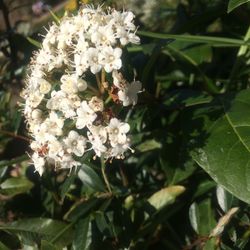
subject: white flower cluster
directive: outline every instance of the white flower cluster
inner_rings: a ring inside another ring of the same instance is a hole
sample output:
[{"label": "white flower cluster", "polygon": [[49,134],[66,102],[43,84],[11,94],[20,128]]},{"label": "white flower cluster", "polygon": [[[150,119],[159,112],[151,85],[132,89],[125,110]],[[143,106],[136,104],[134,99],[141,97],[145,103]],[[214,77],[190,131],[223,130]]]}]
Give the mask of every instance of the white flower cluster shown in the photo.
[{"label": "white flower cluster", "polygon": [[58,168],[70,168],[80,165],[80,159],[86,151],[93,150],[96,156],[106,158],[124,158],[124,152],[129,148],[130,141],[127,135],[130,129],[130,125],[117,119],[108,100],[113,100],[115,104],[125,106],[137,104],[137,95],[141,90],[141,83],[137,81],[127,82],[120,71],[122,67],[122,47],[130,43],[139,44],[139,38],[135,33],[134,16],[132,12],[119,12],[113,9],[103,10],[100,6],[96,9],[85,5],[76,16],[64,16],[58,24],[54,23],[50,27],[42,43],[42,47],[34,56],[30,68],[30,73],[27,79],[27,85],[23,92],[25,100],[24,111],[30,133],[33,138],[31,145],[34,152],[31,157],[37,172],[42,175],[46,163],[52,163]]}]

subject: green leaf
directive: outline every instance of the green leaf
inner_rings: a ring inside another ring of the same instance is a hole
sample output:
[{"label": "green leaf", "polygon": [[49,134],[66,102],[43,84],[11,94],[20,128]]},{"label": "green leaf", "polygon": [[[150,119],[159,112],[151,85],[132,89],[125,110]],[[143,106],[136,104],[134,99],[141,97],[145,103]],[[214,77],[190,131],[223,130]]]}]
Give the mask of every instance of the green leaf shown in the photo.
[{"label": "green leaf", "polygon": [[5,246],[0,240],[0,249],[3,250],[11,250],[6,246]]},{"label": "green leaf", "polygon": [[76,176],[75,174],[70,174],[72,175],[68,176],[60,187],[60,195],[63,200],[65,197],[65,196],[69,190],[71,185],[74,183]]},{"label": "green leaf", "polygon": [[160,143],[153,139],[149,140],[147,140],[144,142],[140,144],[135,148],[141,152],[144,152],[152,150],[161,148],[161,143]]},{"label": "green leaf", "polygon": [[113,236],[112,231],[112,229],[110,223],[109,224],[106,218],[105,219],[104,213],[102,213],[98,211],[95,214],[95,221],[98,228],[101,233],[108,236]]},{"label": "green leaf", "polygon": [[173,109],[174,108],[189,107],[197,105],[199,105],[211,102],[212,98],[213,97],[209,95],[200,91],[198,91],[187,89],[182,89],[178,90],[175,90],[171,92],[169,92],[165,98],[164,104],[168,107],[167,108]]},{"label": "green leaf", "polygon": [[[192,226],[196,233],[201,236],[208,236],[210,232],[215,226],[216,224],[210,198],[207,198],[198,203],[194,203],[190,206],[189,211],[189,219]],[[205,244],[205,245],[202,249],[206,250],[215,249],[215,244],[214,240],[208,240]]]},{"label": "green leaf", "polygon": [[216,195],[218,203],[223,211],[226,212],[231,208],[233,203],[234,197],[233,195],[224,189],[220,186],[218,186],[216,190]]},{"label": "green leaf", "polygon": [[52,244],[49,242],[45,240],[41,240],[41,250],[61,250],[53,244]]},{"label": "green leaf", "polygon": [[18,194],[27,192],[28,191],[33,187],[33,183],[26,178],[24,177],[13,178],[15,177],[5,180],[2,184],[1,182],[0,189],[1,187],[0,191],[1,193],[6,195],[13,196]]},{"label": "green leaf", "polygon": [[[250,186],[249,182],[250,174],[250,96],[250,90],[243,90],[235,96],[228,96],[221,99],[220,108],[213,106],[210,107],[210,120],[206,117],[206,113],[204,113],[205,117],[203,121],[206,124],[201,135],[196,138],[196,142],[201,139],[199,148],[192,153],[193,158],[217,183],[243,201],[250,203]],[[218,111],[220,109],[221,115],[216,117],[213,113]]]},{"label": "green leaf", "polygon": [[71,207],[71,209],[65,214],[64,219],[71,221],[75,221],[79,219],[81,217],[83,217],[91,213],[93,209],[97,207],[101,200],[96,198],[94,198],[89,200],[88,200],[77,203]]},{"label": "green leaf", "polygon": [[75,235],[72,246],[72,250],[77,250],[79,249],[86,250],[90,248],[90,246],[92,239],[92,232],[91,221],[90,217],[85,218],[87,219],[83,219],[78,222],[76,226],[76,230]]},{"label": "green leaf", "polygon": [[83,183],[85,185],[96,191],[105,191],[105,187],[101,179],[95,171],[90,167],[85,164],[84,163],[78,173],[78,176]]},{"label": "green leaf", "polygon": [[213,83],[203,72],[200,68],[198,64],[195,60],[195,58],[189,57],[191,56],[187,53],[183,52],[180,50],[175,48],[174,46],[168,45],[164,51],[163,52],[167,54],[169,53],[176,58],[181,60],[189,64],[199,73],[203,80],[205,85],[206,85],[206,89],[213,93],[219,93],[219,91],[218,89]]},{"label": "green leaf", "polygon": [[215,220],[210,198],[207,198],[198,203],[194,203],[190,206],[189,213],[190,222],[193,228],[196,232],[197,234],[205,236],[205,235],[209,235],[210,231],[216,226],[216,222]]},{"label": "green leaf", "polygon": [[49,11],[53,18],[56,23],[59,24],[60,23],[60,19],[50,8]]},{"label": "green leaf", "polygon": [[42,46],[42,44],[34,39],[30,37],[27,37],[27,39],[31,44],[40,49]]},{"label": "green leaf", "polygon": [[15,158],[11,160],[4,160],[0,161],[0,168],[7,167],[5,166],[10,166],[14,164],[20,163],[29,159],[28,155],[26,154],[24,155],[23,155],[19,157]]},{"label": "green leaf", "polygon": [[178,196],[182,194],[185,190],[186,189],[182,186],[171,186],[162,189],[153,194],[148,200],[149,204],[155,208],[156,210],[160,210],[166,206],[171,204],[175,201]]},{"label": "green leaf", "polygon": [[67,224],[60,221],[44,218],[33,218],[29,219],[24,219],[3,225],[0,226],[0,230],[4,230],[18,235],[22,238],[25,238],[25,241],[29,240],[30,244],[38,242],[43,239],[47,241],[60,247],[66,246],[72,242],[72,237],[73,233],[71,227],[70,229],[71,224]]},{"label": "green leaf", "polygon": [[210,45],[204,44],[199,44],[190,42],[178,41],[177,40],[170,44],[169,46],[175,49],[180,51],[188,57],[192,59],[192,61],[196,63],[198,65],[204,62],[211,62],[212,58],[212,49]]},{"label": "green leaf", "polygon": [[178,35],[168,34],[158,33],[143,31],[138,31],[137,33],[142,36],[154,38],[159,39],[173,39],[179,41],[198,43],[210,44],[212,46],[224,46],[222,47],[231,46],[229,47],[234,46],[238,47],[239,46],[248,44],[249,46],[249,42],[246,42],[243,40],[231,38],[221,37],[204,36],[190,35]]},{"label": "green leaf", "polygon": [[228,8],[227,12],[229,13],[233,10],[241,5],[246,3],[249,2],[250,2],[250,0],[230,0],[228,4]]}]

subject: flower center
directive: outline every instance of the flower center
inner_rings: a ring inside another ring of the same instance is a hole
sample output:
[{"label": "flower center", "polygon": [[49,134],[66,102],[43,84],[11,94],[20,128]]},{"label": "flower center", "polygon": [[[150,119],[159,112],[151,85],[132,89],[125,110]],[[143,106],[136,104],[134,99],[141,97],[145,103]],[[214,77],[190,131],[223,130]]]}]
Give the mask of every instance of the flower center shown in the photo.
[{"label": "flower center", "polygon": [[114,56],[112,55],[110,55],[109,58],[110,61],[113,61],[114,60]]}]

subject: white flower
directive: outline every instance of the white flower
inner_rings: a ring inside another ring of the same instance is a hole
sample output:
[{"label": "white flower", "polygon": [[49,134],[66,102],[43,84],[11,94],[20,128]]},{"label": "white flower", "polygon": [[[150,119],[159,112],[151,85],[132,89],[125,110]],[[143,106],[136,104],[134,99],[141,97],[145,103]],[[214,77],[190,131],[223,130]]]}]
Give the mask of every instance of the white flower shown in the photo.
[{"label": "white flower", "polygon": [[44,171],[45,160],[42,156],[41,158],[37,152],[33,153],[33,154],[31,158],[33,162],[35,169],[35,171],[39,173],[39,175],[42,175]]},{"label": "white flower", "polygon": [[82,54],[75,54],[74,57],[74,64],[75,70],[77,75],[80,76],[85,72],[86,72],[89,66],[87,60],[87,59],[84,53],[80,53]]},{"label": "white flower", "polygon": [[70,19],[64,19],[61,23],[60,27],[60,31],[58,32],[57,39],[58,43],[57,48],[60,49],[65,49],[66,46],[70,46],[72,43],[72,36],[76,33],[77,29],[77,28],[74,24]]},{"label": "white flower", "polygon": [[105,47],[102,51],[100,56],[100,60],[103,65],[106,72],[109,73],[113,70],[117,70],[121,68],[122,64],[121,58],[122,52],[123,51],[119,48],[112,49],[114,48],[111,47]]},{"label": "white flower", "polygon": [[[81,54],[85,52],[89,46],[89,44],[87,40],[85,38],[82,32],[81,34],[80,32],[79,36],[75,49],[76,52]],[[82,24],[82,19],[81,22]]]},{"label": "white flower", "polygon": [[79,79],[77,75],[63,75],[61,78],[62,85],[61,86],[61,90],[69,94],[76,93],[79,91],[83,91],[86,90],[87,86],[87,82],[84,80],[80,78]]},{"label": "white flower", "polygon": [[111,149],[109,153],[109,157],[112,157],[110,158],[114,157],[118,159],[122,158],[124,157],[124,153],[129,149],[129,145],[128,143],[125,143],[121,144],[117,144],[113,147]]},{"label": "white flower", "polygon": [[115,44],[116,41],[113,29],[112,30],[112,26],[108,26],[110,25],[106,26],[99,26],[96,31],[92,33],[91,38],[91,42],[98,45],[102,46],[103,45],[111,45]]},{"label": "white flower", "polygon": [[26,100],[26,105],[31,106],[29,107],[35,108],[40,104],[44,97],[45,96],[38,91],[34,91],[36,92],[30,93],[30,94]]},{"label": "white flower", "polygon": [[122,89],[126,88],[127,84],[127,82],[124,78],[122,74],[116,70],[115,69],[112,73],[113,81],[113,83],[117,88]]},{"label": "white flower", "polygon": [[104,104],[102,100],[99,98],[95,96],[93,96],[89,102],[89,107],[96,112],[100,111],[101,112],[102,112],[104,108]]},{"label": "white flower", "polygon": [[33,118],[35,122],[40,122],[42,119],[42,111],[39,109],[34,109],[31,114],[32,120]]},{"label": "white flower", "polygon": [[59,158],[56,158],[56,163],[55,161],[56,166],[61,167],[59,168],[64,168],[71,169],[75,167],[79,166],[82,164],[79,162],[74,160],[71,154],[66,154]]},{"label": "white flower", "polygon": [[98,73],[101,70],[102,66],[99,62],[98,57],[100,52],[97,50],[99,49],[93,48],[92,47],[88,49],[85,55],[89,66],[90,66],[90,71],[94,74]]},{"label": "white flower", "polygon": [[134,31],[136,27],[135,26],[133,22],[134,16],[134,14],[130,11],[126,12],[125,10],[123,13],[121,13],[118,11],[114,10],[112,13],[112,18],[110,22],[112,24],[116,27],[124,27],[124,29]]},{"label": "white flower", "polygon": [[63,140],[66,146],[68,154],[69,153],[73,153],[77,156],[80,157],[84,154],[86,145],[86,138],[78,134],[76,131],[72,130],[69,133],[67,138]]},{"label": "white flower", "polygon": [[122,101],[123,105],[123,106],[127,106],[131,104],[134,105],[136,104],[138,100],[138,96],[137,95],[141,90],[142,86],[141,82],[137,81],[133,81],[131,84],[127,84],[125,88],[119,90],[118,93],[119,100]]},{"label": "white flower", "polygon": [[44,79],[38,79],[38,82],[40,86],[39,85],[39,90],[41,94],[46,94],[50,92],[51,88],[51,84],[47,81]]},{"label": "white flower", "polygon": [[76,95],[75,94],[67,95],[65,92],[61,91],[52,91],[51,96],[51,97],[47,102],[46,107],[49,109],[54,110],[58,110],[64,113],[65,118],[70,118],[75,116],[76,115],[76,111],[75,111],[80,105],[80,98]]},{"label": "white flower", "polygon": [[55,158],[57,156],[62,156],[64,153],[63,147],[61,142],[57,140],[54,138],[50,140],[48,144],[48,157],[53,158]]},{"label": "white flower", "polygon": [[54,45],[56,41],[56,37],[58,32],[58,26],[55,24],[53,24],[49,29],[46,35],[46,36],[43,41],[42,45],[45,49],[46,50],[50,50],[52,45]]},{"label": "white flower", "polygon": [[64,123],[64,119],[59,117],[56,113],[52,111],[49,116],[50,117],[46,119],[44,123],[47,127],[47,129],[51,135],[59,136],[62,135],[62,130]]},{"label": "white flower", "polygon": [[43,144],[46,143],[50,136],[48,133],[48,128],[46,123],[41,123],[43,124],[31,124],[31,128],[30,129],[34,135],[33,136],[35,139],[39,144]]},{"label": "white flower", "polygon": [[91,142],[92,147],[91,147],[95,152],[95,154],[99,157],[107,151],[107,147],[103,144],[106,142],[107,138],[107,134],[104,127],[100,126],[90,126],[90,132],[87,133],[90,144]]},{"label": "white flower", "polygon": [[[118,98],[125,106],[137,103],[137,94],[141,89],[141,82],[134,82],[129,84],[122,74],[117,71],[122,67],[122,47],[130,43],[139,43],[139,39],[136,35],[133,12],[127,11],[120,12],[110,8],[105,12],[101,6],[95,8],[91,6],[83,6],[76,16],[64,16],[58,24],[54,23],[49,27],[42,43],[42,48],[34,54],[30,67],[23,96],[25,103],[23,110],[27,121],[29,132],[33,139],[31,146],[35,153],[31,157],[38,172],[42,175],[46,163],[55,164],[55,168],[73,168],[82,164],[74,158],[84,156],[87,145],[91,145],[87,150],[93,150],[97,156],[107,158],[122,158],[125,152],[129,147],[129,140],[127,136],[129,125],[115,118],[116,110],[109,104],[113,100],[117,105]],[[113,85],[110,89],[110,75],[105,73],[112,73]],[[104,101],[109,94],[113,99]]]},{"label": "white flower", "polygon": [[89,125],[89,130],[94,137],[99,139],[103,144],[106,143],[107,139],[107,132],[105,127],[100,125],[98,126],[91,125],[90,127]]},{"label": "white flower", "polygon": [[112,118],[107,128],[108,133],[111,146],[114,147],[118,144],[125,144],[127,141],[127,137],[126,135],[130,129],[130,128],[129,124],[121,122],[116,118]]},{"label": "white flower", "polygon": [[54,57],[52,53],[50,51],[40,50],[36,55],[36,63],[39,65],[48,66],[53,59]]},{"label": "white flower", "polygon": [[62,91],[52,91],[51,93],[51,97],[47,102],[46,107],[49,109],[53,110],[57,110],[57,109],[59,110],[62,103],[65,99],[66,97],[66,93]]},{"label": "white flower", "polygon": [[77,109],[77,115],[78,115],[76,123],[76,127],[77,129],[81,129],[88,125],[92,124],[94,120],[95,120],[97,116],[95,112],[90,108],[86,101],[84,101],[80,104],[82,105]]}]

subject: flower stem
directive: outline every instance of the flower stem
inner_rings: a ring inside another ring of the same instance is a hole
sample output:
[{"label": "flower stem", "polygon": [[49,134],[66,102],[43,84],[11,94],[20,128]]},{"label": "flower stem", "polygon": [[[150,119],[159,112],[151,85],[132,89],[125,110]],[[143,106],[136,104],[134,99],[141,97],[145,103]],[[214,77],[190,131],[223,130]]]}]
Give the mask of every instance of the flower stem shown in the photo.
[{"label": "flower stem", "polygon": [[106,80],[106,76],[105,71],[106,70],[102,69],[101,76],[101,81],[103,89],[104,91],[104,84]]},{"label": "flower stem", "polygon": [[110,185],[110,184],[106,175],[105,170],[105,162],[103,157],[101,157],[101,169],[104,180],[105,183],[110,194],[111,192],[112,194],[112,191]]},{"label": "flower stem", "polygon": [[103,94],[102,85],[99,74],[97,73],[95,74],[98,87],[99,91],[101,95]]}]

